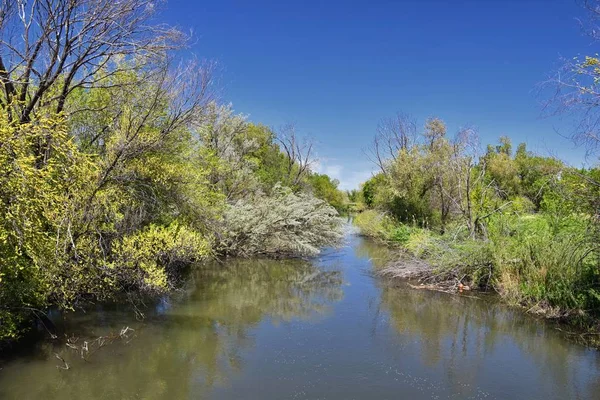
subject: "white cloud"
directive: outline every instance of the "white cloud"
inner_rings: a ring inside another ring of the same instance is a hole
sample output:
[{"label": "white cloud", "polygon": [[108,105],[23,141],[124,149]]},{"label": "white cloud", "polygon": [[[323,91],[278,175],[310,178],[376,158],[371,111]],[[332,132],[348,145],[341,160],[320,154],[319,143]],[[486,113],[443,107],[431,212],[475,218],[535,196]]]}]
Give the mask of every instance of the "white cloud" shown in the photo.
[{"label": "white cloud", "polygon": [[316,172],[320,174],[325,174],[329,176],[333,179],[337,179],[339,180],[342,174],[343,169],[344,169],[342,165],[337,164],[333,164],[330,162],[335,160],[321,159],[314,164],[312,169]]},{"label": "white cloud", "polygon": [[358,189],[361,183],[362,183],[369,179],[373,174],[373,168],[369,167],[361,169],[350,169],[340,164],[334,159],[321,159],[314,164],[312,169],[317,173],[327,175],[333,179],[337,179],[340,183],[339,188],[342,190],[347,190]]},{"label": "white cloud", "polygon": [[347,177],[344,177],[344,179],[340,179],[340,189],[347,190],[358,189],[361,183],[363,183],[367,180],[373,176],[373,172],[370,168],[369,170],[355,171],[349,173]]}]

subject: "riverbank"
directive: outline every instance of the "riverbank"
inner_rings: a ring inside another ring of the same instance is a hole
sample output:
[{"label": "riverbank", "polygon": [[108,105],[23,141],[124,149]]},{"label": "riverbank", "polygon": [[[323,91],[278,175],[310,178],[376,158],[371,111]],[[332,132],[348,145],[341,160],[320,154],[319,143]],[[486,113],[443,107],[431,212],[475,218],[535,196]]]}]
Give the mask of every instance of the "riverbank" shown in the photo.
[{"label": "riverbank", "polygon": [[[160,400],[187,398],[223,399],[388,399],[397,398],[399,393],[409,399],[483,399],[524,398],[534,400],[590,399],[597,393],[597,377],[600,372],[598,353],[566,340],[563,333],[497,301],[412,289],[403,283],[374,278],[371,273],[380,269],[396,251],[355,234],[347,229],[344,246],[323,250],[321,254],[306,260],[232,259],[206,263],[203,268],[194,270],[181,297],[149,304],[144,321],[138,321],[125,303],[120,307],[107,307],[100,304],[84,313],[71,313],[63,320],[75,349],[58,340],[40,342],[0,365],[0,399],[103,399],[146,398]],[[125,338],[118,338],[97,350],[96,338],[117,336],[124,327],[132,329]],[[90,351],[80,352],[86,340]]]},{"label": "riverbank", "polygon": [[398,250],[399,257],[385,267],[378,270],[378,275],[388,278],[417,281],[419,286],[452,293],[479,291],[497,293],[505,304],[519,307],[529,313],[561,323],[560,328],[573,331],[588,338],[587,342],[597,348],[600,343],[600,319],[599,310],[593,306],[596,300],[595,283],[597,271],[594,244],[587,240],[586,221],[581,218],[564,218],[558,222],[560,229],[555,229],[548,217],[541,215],[507,218],[489,225],[490,234],[486,240],[476,239],[466,236],[459,226],[453,227],[444,234],[435,233],[431,230],[400,224],[374,211],[366,211],[354,219],[362,234]]}]

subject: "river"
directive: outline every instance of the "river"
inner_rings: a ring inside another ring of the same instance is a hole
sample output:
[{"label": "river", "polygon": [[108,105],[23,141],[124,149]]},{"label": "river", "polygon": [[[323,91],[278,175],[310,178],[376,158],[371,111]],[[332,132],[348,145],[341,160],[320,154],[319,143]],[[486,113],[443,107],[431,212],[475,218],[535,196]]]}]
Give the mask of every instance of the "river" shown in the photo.
[{"label": "river", "polygon": [[0,364],[0,399],[440,399],[600,399],[600,353],[568,341],[554,326],[489,300],[424,291],[374,278],[372,272],[390,257],[389,250],[356,235],[349,227],[344,246],[326,250],[314,260],[229,260],[199,267],[178,297],[161,300],[144,311],[145,318],[136,318],[130,306],[100,305],[84,313],[71,314],[60,322],[69,339],[41,341]]}]

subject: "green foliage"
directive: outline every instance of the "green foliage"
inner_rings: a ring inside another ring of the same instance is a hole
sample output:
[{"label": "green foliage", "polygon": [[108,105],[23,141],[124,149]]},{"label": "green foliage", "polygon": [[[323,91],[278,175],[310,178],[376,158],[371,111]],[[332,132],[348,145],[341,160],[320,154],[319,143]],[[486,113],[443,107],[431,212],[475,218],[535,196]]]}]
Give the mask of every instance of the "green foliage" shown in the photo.
[{"label": "green foliage", "polygon": [[550,157],[543,157],[527,152],[525,144],[520,144],[514,159],[518,167],[518,171],[520,184],[519,193],[530,199],[539,211],[545,195],[551,192],[552,188],[560,181],[560,177],[565,168],[562,162]]},{"label": "green foliage", "polygon": [[519,194],[520,190],[520,179],[518,166],[514,159],[512,158],[510,153],[508,153],[500,147],[500,151],[496,153],[488,153],[486,156],[486,166],[488,179],[496,183],[499,191],[499,195],[504,198],[509,198]]},{"label": "green foliage", "polygon": [[365,182],[362,186],[362,198],[366,207],[377,208],[385,204],[387,200],[387,196],[386,189],[388,186],[388,182],[386,177],[383,173],[379,173],[374,176]]},{"label": "green foliage", "polygon": [[406,247],[410,247],[411,243],[417,245],[418,235],[427,233],[428,231],[423,229],[396,222],[393,218],[374,210],[366,210],[355,216],[354,223],[360,230],[363,235],[392,244],[399,245]]},{"label": "green foliage", "polygon": [[[277,143],[274,133],[264,126],[249,123],[245,116],[235,114],[230,106],[214,102],[211,66],[190,62],[172,65],[173,51],[183,47],[184,36],[179,30],[151,24],[154,7],[145,3],[57,1],[31,4],[31,24],[47,28],[22,31],[21,14],[16,12],[5,15],[0,30],[28,37],[36,44],[30,50],[15,42],[0,84],[0,318],[0,341],[17,338],[36,315],[41,315],[49,305],[68,310],[88,301],[101,301],[126,292],[133,298],[135,293],[156,294],[170,289],[186,265],[226,252],[302,255],[315,253],[321,245],[333,244],[340,234],[340,225],[335,210],[309,193],[313,192],[341,209],[345,200],[333,181],[323,174],[309,181],[309,153],[294,135]],[[77,45],[64,32],[66,26],[77,39]],[[95,18],[84,18],[91,11]]]},{"label": "green foliage", "polygon": [[285,186],[289,186],[293,183],[287,169],[288,163],[286,156],[280,149],[276,142],[276,137],[274,132],[265,126],[261,125],[250,124],[248,127],[248,137],[252,140],[256,141],[258,145],[251,155],[256,167],[255,173],[262,185],[263,191],[268,192],[278,184]]},{"label": "green foliage", "polygon": [[176,222],[174,222],[167,226],[158,226],[153,224],[145,229],[125,238],[118,243],[114,243],[115,261],[111,264],[112,269],[116,266],[132,271],[136,271],[139,276],[127,277],[129,284],[139,286],[141,290],[154,291],[164,291],[170,288],[166,268],[171,268],[181,263],[188,263],[203,260],[211,254],[211,244],[207,238],[195,231]]},{"label": "green foliage", "polygon": [[333,180],[328,176],[324,174],[318,174],[314,173],[309,176],[308,180],[312,188],[314,196],[320,199],[324,200],[337,210],[340,212],[345,208],[346,204],[343,192],[338,189],[339,182],[337,180]]},{"label": "green foliage", "polygon": [[362,190],[356,189],[351,190],[346,192],[347,201],[348,201],[346,206],[349,213],[353,214],[360,213],[364,211],[366,207]]},{"label": "green foliage", "polygon": [[560,316],[572,314],[593,316],[597,317],[599,303],[594,295],[600,285],[597,254],[593,251],[595,245],[588,236],[589,225],[585,218],[573,216],[561,218],[557,225],[555,219],[548,216],[539,215],[521,217],[510,222],[507,227],[509,234],[495,237],[493,241],[498,284],[501,291],[510,301],[530,306],[536,305],[555,316]]},{"label": "green foliage", "polygon": [[[68,134],[62,117],[43,118],[31,123],[18,125],[10,123],[0,115],[0,191],[0,338],[16,336],[21,325],[30,315],[31,310],[45,305],[48,297],[62,289],[57,285],[58,263],[65,263],[70,255],[64,249],[71,233],[70,220],[77,217],[78,210],[74,205],[84,198],[90,178],[96,176],[97,170],[89,158],[79,153]],[[35,150],[39,143],[44,142],[52,138],[47,148],[47,157],[42,161],[36,157]]]},{"label": "green foliage", "polygon": [[387,236],[388,228],[391,221],[390,221],[388,217],[374,210],[366,210],[355,216],[354,223],[360,230],[363,235],[378,239],[386,240]]},{"label": "green foliage", "polygon": [[400,244],[407,244],[411,238],[412,230],[407,225],[401,224],[391,230],[389,236],[391,240]]},{"label": "green foliage", "polygon": [[590,221],[580,217],[561,218],[557,227],[553,218],[542,215],[508,216],[493,218],[489,225],[489,238],[486,242],[460,235],[460,230],[440,235],[427,230],[394,223],[373,211],[366,211],[360,215],[368,216],[354,220],[362,232],[401,246],[411,255],[426,260],[435,270],[436,280],[457,280],[477,288],[495,288],[508,302],[533,308],[551,317],[573,317],[582,322],[599,317],[600,303],[598,296],[600,285],[600,273],[598,253],[598,245],[589,234]]}]

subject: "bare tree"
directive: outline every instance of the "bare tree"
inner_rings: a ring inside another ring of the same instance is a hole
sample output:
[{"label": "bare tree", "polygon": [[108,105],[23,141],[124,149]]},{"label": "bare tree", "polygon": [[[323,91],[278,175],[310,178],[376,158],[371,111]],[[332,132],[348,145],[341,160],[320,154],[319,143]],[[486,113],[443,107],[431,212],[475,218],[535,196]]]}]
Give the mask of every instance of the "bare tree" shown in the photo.
[{"label": "bare tree", "polygon": [[[575,144],[584,146],[588,156],[600,156],[600,56],[596,52],[590,56],[576,57],[564,60],[562,66],[555,75],[541,85],[541,94],[547,99],[543,104],[543,112],[548,115],[570,115],[573,119],[575,124],[569,135]],[[590,221],[589,236],[592,243],[597,243],[600,236],[600,197],[597,190],[600,186],[598,179],[594,179],[592,174],[575,173],[582,184],[582,193],[578,195],[578,202],[586,204],[592,216]],[[580,5],[586,10],[585,18],[579,21],[581,29],[597,44],[600,40],[600,0],[579,0]],[[596,252],[600,254],[600,247],[595,246]]]},{"label": "bare tree", "polygon": [[309,172],[316,159],[313,158],[313,148],[314,144],[310,139],[298,137],[294,124],[287,124],[279,129],[277,135],[277,140],[286,155],[287,161],[287,170],[288,176],[292,185],[298,185],[303,177]]},{"label": "bare tree", "polygon": [[0,80],[1,87],[0,105],[8,114],[9,120],[20,123],[29,122],[35,109],[42,105],[50,107],[58,113],[64,110],[66,100],[75,89],[99,86],[109,82],[109,77],[132,68],[153,65],[153,60],[163,58],[166,50],[180,47],[185,41],[184,35],[176,29],[150,23],[156,7],[156,1],[148,0],[2,0],[0,7]]},{"label": "bare tree", "polygon": [[383,119],[378,125],[376,134],[369,148],[364,151],[367,157],[380,168],[383,173],[387,174],[387,166],[389,162],[397,159],[400,150],[408,150],[411,146],[415,144],[417,135],[416,130],[416,123],[409,115],[398,112],[395,116],[391,118]]},{"label": "bare tree", "polygon": [[549,116],[568,115],[573,116],[575,125],[568,135],[575,144],[584,146],[588,155],[594,155],[600,148],[600,114],[597,109],[600,104],[600,86],[595,82],[599,76],[593,67],[598,59],[586,57],[583,61],[576,59],[568,60],[554,76],[542,84],[542,90],[551,89],[552,93],[549,100],[545,101],[543,105],[543,113]]},{"label": "bare tree", "polygon": [[[569,136],[578,145],[583,145],[586,149],[588,155],[597,154],[600,149],[600,59],[597,54],[588,56],[563,59],[563,64],[556,73],[540,85],[540,94],[546,99],[543,103],[543,113],[551,116],[560,115],[571,115],[574,119],[575,125]],[[582,30],[595,42],[600,41],[600,0],[580,0],[579,2],[586,12],[586,18],[579,21]]]},{"label": "bare tree", "polygon": [[474,128],[468,127],[460,130],[452,143],[452,155],[447,166],[453,181],[451,187],[455,190],[449,190],[442,186],[447,196],[455,206],[463,220],[472,237],[479,235],[487,237],[485,220],[510,205],[513,201],[507,201],[498,206],[489,207],[489,203],[497,190],[494,180],[486,181],[486,168],[485,157],[480,157],[480,147],[478,135]]}]

